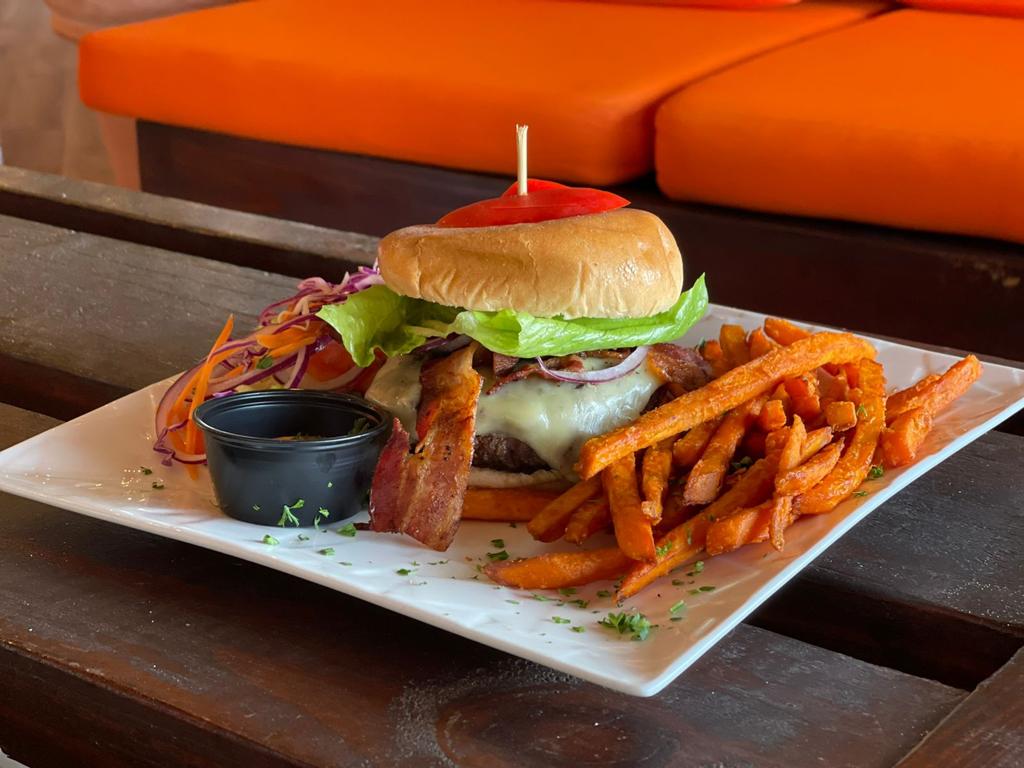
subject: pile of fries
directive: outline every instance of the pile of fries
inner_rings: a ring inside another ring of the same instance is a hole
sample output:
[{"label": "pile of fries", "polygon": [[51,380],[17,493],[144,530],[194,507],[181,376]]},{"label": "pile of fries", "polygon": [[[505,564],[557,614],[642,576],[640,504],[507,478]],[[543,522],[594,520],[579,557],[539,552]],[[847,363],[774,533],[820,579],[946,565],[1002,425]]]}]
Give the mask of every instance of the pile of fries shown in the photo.
[{"label": "pile of fries", "polygon": [[564,540],[578,544],[611,527],[616,541],[615,547],[546,554],[532,558],[491,563],[485,571],[497,583],[528,589],[561,588],[621,577],[617,594],[620,600],[634,595],[657,579],[702,555],[714,556],[763,540],[782,550],[786,529],[802,516],[824,514],[857,492],[862,483],[887,469],[912,463],[937,414],[965,392],[981,374],[981,365],[972,354],[943,373],[926,377],[909,388],[887,396],[884,372],[869,342],[847,333],[810,333],[784,320],[772,318],[748,334],[738,325],[723,325],[719,339],[703,343],[701,349],[715,376],[705,387],[677,396],[628,425],[585,443],[577,467],[581,481],[562,493],[531,490],[469,491],[462,518],[528,521],[528,531],[541,542]]}]

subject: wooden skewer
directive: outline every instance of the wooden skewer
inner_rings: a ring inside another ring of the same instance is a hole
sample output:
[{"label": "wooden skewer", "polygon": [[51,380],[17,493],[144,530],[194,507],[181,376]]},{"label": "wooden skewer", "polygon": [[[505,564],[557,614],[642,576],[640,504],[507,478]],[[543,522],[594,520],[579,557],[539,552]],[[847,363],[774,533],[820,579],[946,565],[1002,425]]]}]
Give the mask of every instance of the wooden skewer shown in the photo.
[{"label": "wooden skewer", "polygon": [[528,125],[516,125],[517,145],[517,152],[518,168],[517,175],[518,185],[517,189],[518,195],[528,195],[527,157],[527,139]]}]

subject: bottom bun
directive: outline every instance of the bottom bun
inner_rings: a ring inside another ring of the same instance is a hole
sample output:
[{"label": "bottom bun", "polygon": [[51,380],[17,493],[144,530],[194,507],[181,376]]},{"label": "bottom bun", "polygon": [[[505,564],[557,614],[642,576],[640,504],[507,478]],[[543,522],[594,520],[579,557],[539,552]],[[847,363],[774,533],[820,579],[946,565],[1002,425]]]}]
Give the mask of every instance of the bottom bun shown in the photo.
[{"label": "bottom bun", "polygon": [[566,480],[561,473],[551,469],[541,470],[531,473],[512,473],[487,468],[471,467],[468,486],[479,488],[508,488],[541,486],[545,485],[558,486],[567,486]]}]

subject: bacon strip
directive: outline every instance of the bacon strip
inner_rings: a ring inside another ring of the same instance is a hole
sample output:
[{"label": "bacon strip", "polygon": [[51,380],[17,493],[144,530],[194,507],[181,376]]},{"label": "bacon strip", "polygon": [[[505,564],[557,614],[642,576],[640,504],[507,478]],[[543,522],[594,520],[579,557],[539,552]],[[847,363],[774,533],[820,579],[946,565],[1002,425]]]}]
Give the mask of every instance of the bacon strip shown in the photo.
[{"label": "bacon strip", "polygon": [[443,551],[449,547],[458,528],[472,460],[476,410],[483,379],[473,368],[474,343],[426,366],[421,373],[422,394],[417,418],[417,434],[422,437],[411,454],[408,449],[409,436],[396,418],[392,434],[380,456],[373,478],[370,500],[370,528],[377,532],[404,532],[432,549]]},{"label": "bacon strip", "polygon": [[[487,391],[488,396],[493,394],[506,384],[516,381],[522,380],[535,375],[547,379],[554,379],[535,362],[531,362],[519,368],[499,376],[497,374],[493,384]],[[551,370],[561,370],[573,372],[579,372],[584,370],[583,359],[578,355],[570,355],[562,357],[547,359],[544,364]]]},{"label": "bacon strip", "polygon": [[711,380],[711,367],[696,349],[669,343],[658,343],[651,346],[648,355],[647,362],[650,369],[667,383],[675,396],[700,388]]}]

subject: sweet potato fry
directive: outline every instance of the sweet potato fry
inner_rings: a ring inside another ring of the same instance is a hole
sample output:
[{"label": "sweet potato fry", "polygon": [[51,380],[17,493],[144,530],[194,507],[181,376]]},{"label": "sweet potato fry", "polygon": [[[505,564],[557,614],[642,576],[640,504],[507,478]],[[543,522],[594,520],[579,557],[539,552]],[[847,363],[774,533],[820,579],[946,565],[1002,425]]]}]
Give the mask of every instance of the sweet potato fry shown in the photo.
[{"label": "sweet potato fry", "polygon": [[610,505],[612,521],[619,548],[629,557],[634,560],[648,561],[655,559],[655,547],[650,520],[643,514],[636,475],[636,464],[634,456],[626,456],[613,463],[602,472],[601,479]]},{"label": "sweet potato fry", "polygon": [[595,477],[576,484],[548,504],[530,520],[527,529],[535,539],[546,542],[555,541],[563,535],[568,521],[572,514],[580,505],[599,494],[602,488],[600,477]]},{"label": "sweet potato fry", "polygon": [[595,581],[615,578],[624,572],[632,561],[616,547],[561,553],[550,553],[530,558],[490,563],[483,571],[498,584],[526,589],[554,589],[587,584]]},{"label": "sweet potato fry", "polygon": [[683,469],[693,466],[703,453],[709,441],[721,422],[721,416],[692,427],[683,437],[675,441],[673,448],[673,459],[675,464]]},{"label": "sweet potato fry", "polygon": [[565,540],[576,544],[581,544],[591,536],[607,528],[611,523],[610,508],[606,498],[600,496],[584,503],[571,516],[565,530]]},{"label": "sweet potato fry", "polygon": [[[794,415],[793,423],[779,456],[778,469],[782,471],[790,470],[799,464],[807,434],[802,420],[799,415]],[[769,523],[769,536],[774,548],[781,551],[784,544],[783,532],[792,510],[792,497],[776,494],[772,502]]]},{"label": "sweet potato fry", "polygon": [[932,417],[966,392],[982,373],[982,367],[975,355],[969,355],[953,365],[943,374],[937,378],[927,377],[910,388],[895,393],[888,398],[886,405],[886,420],[891,423],[905,413],[916,408],[925,408]]},{"label": "sweet potato fry", "polygon": [[770,399],[766,403],[758,418],[758,422],[761,428],[766,432],[771,432],[785,426],[788,420],[785,409],[781,400],[777,399]]},{"label": "sweet potato fry", "polygon": [[775,480],[775,488],[776,494],[781,495],[795,496],[806,492],[819,483],[835,466],[841,456],[843,441],[839,440],[823,449],[797,466],[784,471],[780,471]]},{"label": "sweet potato fry", "polygon": [[823,408],[829,403],[850,400],[849,389],[844,370],[838,369],[834,375],[820,367],[817,372],[819,398]]},{"label": "sweet potato fry", "polygon": [[853,428],[857,424],[856,409],[856,405],[847,399],[828,403],[824,409],[826,423],[836,432],[846,431]]},{"label": "sweet potato fry", "polygon": [[799,464],[807,434],[802,419],[796,414],[780,453],[778,466],[780,470],[785,471]]},{"label": "sweet potato fry", "polygon": [[685,394],[643,415],[633,423],[587,441],[583,446],[577,468],[581,477],[590,478],[615,461],[673,435],[678,434],[773,389],[781,381],[805,373],[830,362],[844,362],[874,357],[875,351],[867,341],[845,333],[822,332],[770,352],[746,364],[731,370],[697,390]]},{"label": "sweet potato fry", "polygon": [[696,556],[704,547],[708,529],[711,524],[733,513],[740,508],[761,502],[771,493],[773,480],[777,466],[777,456],[759,460],[745,472],[736,484],[701,512],[659,538],[657,550],[659,554],[655,562],[639,562],[632,565],[623,580],[617,596],[622,599],[632,596],[657,579]]},{"label": "sweet potato fry", "polygon": [[683,501],[683,484],[676,484],[671,487],[666,495],[661,521],[653,528],[656,539],[661,537],[669,531],[691,518],[700,511],[699,507],[688,505]]},{"label": "sweet potato fry", "polygon": [[732,324],[722,324],[719,339],[728,369],[735,368],[750,361],[751,356],[746,341],[746,333],[741,326]]},{"label": "sweet potato fry", "polygon": [[854,430],[846,450],[831,472],[814,488],[796,498],[793,509],[799,514],[819,514],[831,511],[836,505],[850,496],[865,479],[871,466],[885,420],[885,380],[882,366],[870,359],[860,361],[858,374],[861,396],[859,405],[862,409],[862,414]]},{"label": "sweet potato fry", "polygon": [[757,328],[750,333],[748,340],[748,346],[751,359],[757,358],[762,356],[777,346],[775,342],[768,338],[763,329]]},{"label": "sweet potato fry", "polygon": [[683,499],[689,504],[708,504],[718,496],[735,452],[747,429],[759,412],[765,401],[766,396],[762,395],[734,409],[727,414],[709,442],[702,456],[693,467],[687,479]]},{"label": "sweet potato fry", "polygon": [[[707,533],[706,550],[707,554],[712,556],[732,551],[748,544],[766,541],[769,537],[770,518],[774,507],[774,499],[755,506],[740,510],[725,520],[714,523]],[[784,523],[782,528],[787,528],[797,519],[797,515],[791,513]]]},{"label": "sweet potato fry", "polygon": [[663,499],[667,487],[673,459],[672,448],[673,440],[669,438],[646,449],[641,464],[641,482],[643,497],[642,510],[648,519],[655,525],[661,518]]},{"label": "sweet potato fry", "polygon": [[717,378],[729,369],[721,344],[716,340],[707,340],[700,348],[701,354],[711,367],[713,376]]},{"label": "sweet potato fry", "polygon": [[770,317],[765,319],[764,328],[766,335],[779,344],[785,346],[787,346],[797,341],[807,338],[811,335],[808,331],[800,328],[788,320],[774,317]]},{"label": "sweet potato fry", "polygon": [[770,454],[773,453],[780,453],[789,435],[790,427],[782,427],[767,434],[766,439],[766,452]]},{"label": "sweet potato fry", "polygon": [[558,491],[523,488],[490,489],[486,488],[469,488],[463,502],[462,520],[479,520],[501,522],[529,522],[541,510],[560,495]]},{"label": "sweet potato fry", "polygon": [[830,443],[833,437],[833,431],[831,427],[825,426],[807,433],[805,437],[800,459],[800,463],[803,463],[819,452],[822,448]]},{"label": "sweet potato fry", "polygon": [[879,446],[883,467],[890,468],[904,466],[913,462],[921,445],[931,430],[934,418],[927,407],[919,407],[903,413],[893,421],[889,427],[883,430]]},{"label": "sweet potato fry", "polygon": [[714,522],[709,528],[706,535],[705,549],[707,554],[713,556],[732,551],[754,541],[756,532],[763,532],[762,540],[766,538],[774,504],[774,498],[755,506],[743,508],[727,518]]},{"label": "sweet potato fry", "polygon": [[820,396],[818,390],[818,380],[816,374],[809,373],[804,375],[790,379],[785,382],[786,389],[792,400],[793,411],[806,421],[813,421],[821,413]]}]

